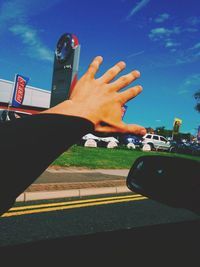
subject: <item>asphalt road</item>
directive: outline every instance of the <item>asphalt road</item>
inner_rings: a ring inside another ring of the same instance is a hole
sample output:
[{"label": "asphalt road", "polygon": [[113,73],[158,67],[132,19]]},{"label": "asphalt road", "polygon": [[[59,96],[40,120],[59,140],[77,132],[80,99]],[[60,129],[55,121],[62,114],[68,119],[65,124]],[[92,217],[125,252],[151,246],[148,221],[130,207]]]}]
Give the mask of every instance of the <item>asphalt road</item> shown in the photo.
[{"label": "asphalt road", "polygon": [[[45,264],[55,262],[56,266],[61,266],[65,261],[68,262],[72,260],[72,265],[74,266],[91,262],[96,264],[101,262],[102,266],[106,266],[108,260],[111,260],[112,264],[121,262],[121,266],[138,261],[140,265],[148,257],[149,264],[157,261],[158,255],[162,255],[164,260],[161,261],[160,267],[169,260],[174,262],[175,257],[177,256],[180,264],[182,258],[185,264],[189,260],[188,266],[193,266],[193,261],[199,253],[196,244],[200,238],[200,223],[199,216],[189,211],[180,209],[175,209],[137,195],[131,192],[125,194],[105,195],[99,195],[77,198],[48,200],[28,202],[17,202],[11,211],[8,212],[9,216],[0,217],[0,254],[2,261],[5,256],[6,263],[15,259],[15,263],[21,264],[26,256],[31,257],[31,262],[38,266],[38,259],[43,259]],[[95,186],[100,182],[110,183],[114,181],[117,183],[124,183],[128,170],[106,170],[80,170],[53,169],[45,171],[35,182],[34,186],[57,184],[61,185],[65,184],[78,186],[89,185],[96,182]],[[26,191],[36,190],[32,187]]]},{"label": "asphalt road", "polygon": [[[200,221],[198,216],[191,212],[186,210],[172,208],[144,198],[139,199],[129,198],[133,196],[131,194],[115,196],[103,196],[109,198],[113,197],[116,201],[107,202],[100,196],[78,200],[80,204],[73,203],[69,209],[65,203],[62,209],[39,211],[41,207],[31,208],[34,212],[30,214],[16,215],[0,218],[0,230],[1,234],[0,247],[1,251],[5,256],[7,252],[11,255],[22,256],[26,254],[37,255],[48,257],[46,261],[51,258],[57,261],[62,258],[75,260],[79,256],[86,257],[96,256],[95,262],[97,262],[106,256],[114,261],[117,259],[126,262],[129,254],[136,259],[139,254],[133,256],[136,252],[138,253],[156,250],[163,248],[160,252],[163,253],[168,251],[168,258],[177,249],[176,254],[180,256],[186,248],[196,248],[193,243],[200,238],[199,227]],[[185,244],[184,249],[179,251],[176,247]],[[34,204],[42,204],[48,203],[43,201]],[[87,199],[86,205],[80,206],[79,205],[84,203]],[[17,209],[20,206],[18,202]],[[52,200],[49,204],[53,204]]]}]

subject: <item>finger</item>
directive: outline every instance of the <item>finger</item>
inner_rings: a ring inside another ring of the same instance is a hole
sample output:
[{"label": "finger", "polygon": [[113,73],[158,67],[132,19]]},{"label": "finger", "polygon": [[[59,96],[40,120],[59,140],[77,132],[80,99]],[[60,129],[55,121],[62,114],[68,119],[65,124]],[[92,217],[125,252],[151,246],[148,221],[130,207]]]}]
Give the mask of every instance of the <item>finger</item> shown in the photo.
[{"label": "finger", "polygon": [[96,132],[113,133],[130,133],[139,135],[143,135],[142,136],[146,134],[146,129],[142,126],[134,124],[126,124],[122,122],[116,125],[110,126],[104,126],[98,125],[95,129]]},{"label": "finger", "polygon": [[103,60],[104,59],[100,56],[95,57],[94,59],[89,66],[88,71],[87,69],[87,73],[90,77],[94,78],[94,77],[98,70],[100,65],[101,65],[101,64]]},{"label": "finger", "polygon": [[140,94],[142,90],[142,86],[138,85],[137,86],[130,88],[120,93],[119,94],[120,101],[122,105],[124,104],[131,99],[135,97],[139,94]]},{"label": "finger", "polygon": [[138,135],[142,135],[142,136],[146,134],[146,130],[143,126],[132,124],[125,124],[123,128],[124,132],[130,133]]},{"label": "finger", "polygon": [[130,73],[126,75],[122,76],[118,79],[112,83],[110,85],[111,90],[117,91],[127,86],[132,82],[138,78],[140,77],[140,72],[136,70],[135,70]]},{"label": "finger", "polygon": [[107,71],[106,72],[103,76],[101,76],[98,80],[102,82],[107,83],[114,79],[117,75],[118,74],[124,69],[126,65],[125,62],[121,61],[119,62],[114,66]]}]

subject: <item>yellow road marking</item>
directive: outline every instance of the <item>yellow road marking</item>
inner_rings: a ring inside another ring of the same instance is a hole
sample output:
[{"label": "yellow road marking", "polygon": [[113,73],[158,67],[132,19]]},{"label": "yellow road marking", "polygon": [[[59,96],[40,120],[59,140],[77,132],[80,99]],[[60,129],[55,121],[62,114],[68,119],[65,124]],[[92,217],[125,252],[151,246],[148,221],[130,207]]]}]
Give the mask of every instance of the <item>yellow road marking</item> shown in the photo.
[{"label": "yellow road marking", "polygon": [[41,208],[36,209],[19,211],[14,212],[8,212],[2,215],[1,217],[7,217],[23,215],[28,214],[40,213],[47,212],[63,210],[77,208],[88,207],[92,206],[109,204],[126,202],[133,201],[142,200],[147,199],[147,198],[140,195],[135,195],[137,196],[118,197],[118,199],[113,197],[109,198],[103,198],[100,200],[105,199],[102,201],[99,200],[101,199],[96,199],[96,201],[92,199],[90,202],[84,200],[82,201],[70,201],[74,203],[73,204],[69,204],[66,202],[68,204],[61,206]]},{"label": "yellow road marking", "polygon": [[119,196],[112,197],[98,198],[92,199],[80,200],[68,201],[64,202],[52,203],[43,204],[33,205],[22,206],[18,207],[14,207],[10,209],[9,208],[9,212],[22,210],[33,209],[41,208],[46,207],[51,207],[67,205],[83,203],[93,202],[102,201],[108,200],[117,199],[131,198],[141,196],[140,194],[133,194],[135,195]]}]

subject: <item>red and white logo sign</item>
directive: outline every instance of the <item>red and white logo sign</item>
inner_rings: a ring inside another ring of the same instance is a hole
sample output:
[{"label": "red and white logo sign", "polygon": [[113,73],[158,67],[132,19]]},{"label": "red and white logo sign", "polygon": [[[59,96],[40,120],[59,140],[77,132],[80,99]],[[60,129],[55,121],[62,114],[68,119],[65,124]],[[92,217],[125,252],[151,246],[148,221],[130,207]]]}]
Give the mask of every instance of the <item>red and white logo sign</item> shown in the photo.
[{"label": "red and white logo sign", "polygon": [[15,101],[20,104],[22,104],[22,103],[24,96],[26,84],[26,80],[19,76],[18,77],[16,87],[15,97]]}]

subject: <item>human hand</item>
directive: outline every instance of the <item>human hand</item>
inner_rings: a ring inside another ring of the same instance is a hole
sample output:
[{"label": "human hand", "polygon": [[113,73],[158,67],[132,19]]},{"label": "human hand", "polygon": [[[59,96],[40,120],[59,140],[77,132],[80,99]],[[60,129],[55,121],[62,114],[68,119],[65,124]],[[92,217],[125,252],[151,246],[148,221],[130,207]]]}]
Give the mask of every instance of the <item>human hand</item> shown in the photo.
[{"label": "human hand", "polygon": [[145,128],[141,126],[132,124],[125,124],[122,120],[122,108],[126,102],[135,97],[142,91],[142,87],[138,85],[119,93],[119,91],[141,76],[139,72],[135,70],[125,75],[120,77],[116,81],[111,81],[125,68],[125,64],[122,60],[108,70],[99,78],[95,80],[95,76],[103,60],[102,56],[96,56],[85,73],[77,82],[71,94],[69,99],[48,110],[51,112],[82,117],[91,121],[94,125],[95,131],[99,132],[114,133],[112,132],[140,134],[144,135],[146,132]]}]

